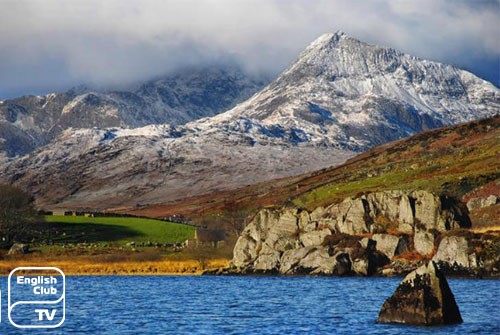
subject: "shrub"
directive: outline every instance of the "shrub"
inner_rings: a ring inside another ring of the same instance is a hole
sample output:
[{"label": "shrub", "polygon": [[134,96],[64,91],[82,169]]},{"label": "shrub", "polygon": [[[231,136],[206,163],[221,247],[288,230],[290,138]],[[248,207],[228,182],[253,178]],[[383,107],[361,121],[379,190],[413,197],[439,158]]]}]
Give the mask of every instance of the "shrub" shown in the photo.
[{"label": "shrub", "polygon": [[133,254],[130,256],[130,260],[133,261],[137,262],[154,261],[158,261],[162,259],[161,251],[153,249],[148,249],[150,250],[145,250],[141,252]]},{"label": "shrub", "polygon": [[342,233],[336,233],[338,234],[334,234],[326,236],[322,244],[324,246],[330,247],[345,248],[351,248],[355,247],[360,243],[358,243],[361,239],[361,237]]},{"label": "shrub", "polygon": [[377,215],[377,216],[374,221],[372,231],[375,233],[387,233],[397,231],[398,227],[398,223],[392,221],[386,217],[382,215]]},{"label": "shrub", "polygon": [[15,187],[0,184],[0,248],[9,248],[13,243],[18,242],[28,243],[34,239],[39,237],[42,233],[44,226],[40,224],[43,220],[37,214],[33,202],[33,197],[27,193]]}]

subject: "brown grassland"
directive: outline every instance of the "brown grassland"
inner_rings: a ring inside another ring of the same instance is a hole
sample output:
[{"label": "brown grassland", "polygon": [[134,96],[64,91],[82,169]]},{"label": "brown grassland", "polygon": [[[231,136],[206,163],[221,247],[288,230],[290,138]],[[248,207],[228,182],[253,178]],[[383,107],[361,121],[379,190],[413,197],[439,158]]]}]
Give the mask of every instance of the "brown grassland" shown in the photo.
[{"label": "brown grassland", "polygon": [[189,260],[173,260],[165,259],[149,261],[135,261],[121,260],[104,262],[89,258],[77,258],[65,257],[54,259],[27,257],[0,260],[0,275],[8,275],[13,269],[23,266],[29,266],[56,267],[60,269],[67,275],[200,275],[205,269],[224,267],[228,265],[229,259],[210,259],[205,262],[201,262],[195,259]]}]

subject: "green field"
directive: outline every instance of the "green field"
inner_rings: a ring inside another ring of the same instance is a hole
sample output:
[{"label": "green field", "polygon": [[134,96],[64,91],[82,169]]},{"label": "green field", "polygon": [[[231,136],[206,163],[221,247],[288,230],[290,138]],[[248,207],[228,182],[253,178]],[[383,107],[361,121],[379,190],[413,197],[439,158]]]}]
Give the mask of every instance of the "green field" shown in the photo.
[{"label": "green field", "polygon": [[151,219],[124,217],[93,217],[71,216],[45,216],[46,223],[49,227],[52,241],[56,243],[79,243],[83,242],[94,243],[110,243],[120,245],[124,245],[133,241],[138,244],[143,242],[160,243],[170,243],[183,242],[194,237],[195,228],[188,225],[174,223]]}]

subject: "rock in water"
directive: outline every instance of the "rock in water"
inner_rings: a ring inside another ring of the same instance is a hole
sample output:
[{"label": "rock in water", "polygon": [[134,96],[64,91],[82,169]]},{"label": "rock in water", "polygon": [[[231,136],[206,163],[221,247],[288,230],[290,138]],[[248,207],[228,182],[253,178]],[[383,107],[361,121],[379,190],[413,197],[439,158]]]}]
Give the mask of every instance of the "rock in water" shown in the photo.
[{"label": "rock in water", "polygon": [[402,323],[414,325],[439,325],[446,324],[461,323],[462,319],[457,305],[453,295],[444,276],[439,270],[432,260],[428,265],[424,265],[407,275],[398,287],[392,296],[385,301],[378,316],[377,322],[384,323]]}]

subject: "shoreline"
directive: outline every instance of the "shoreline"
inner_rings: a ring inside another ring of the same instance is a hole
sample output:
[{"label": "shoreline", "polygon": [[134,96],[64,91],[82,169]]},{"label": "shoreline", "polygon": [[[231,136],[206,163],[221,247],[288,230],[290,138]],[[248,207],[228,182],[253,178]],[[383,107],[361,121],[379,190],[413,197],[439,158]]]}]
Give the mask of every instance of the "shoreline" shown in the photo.
[{"label": "shoreline", "polygon": [[[61,269],[66,276],[203,276],[231,276],[242,277],[246,276],[255,277],[333,277],[356,278],[404,278],[407,273],[403,272],[393,272],[389,274],[375,273],[370,276],[357,275],[352,273],[343,275],[323,274],[283,274],[275,272],[256,272],[238,271],[230,267],[231,260],[226,258],[218,258],[201,260],[191,259],[170,259],[166,258],[154,260],[129,260],[98,261],[88,257],[79,258],[65,257],[60,259],[54,258],[32,257],[22,258],[0,259],[0,277],[7,277],[13,269],[24,266],[39,267],[55,267]],[[500,275],[496,273],[488,273],[456,271],[444,268],[442,270],[447,278],[464,279],[500,280]]]},{"label": "shoreline", "polygon": [[[140,273],[65,273],[65,277],[93,277],[91,276],[100,277],[154,277],[152,276],[161,277],[203,277],[201,276],[210,277],[252,277],[250,278],[261,277],[288,278],[321,278],[358,279],[366,279],[366,280],[383,278],[392,279],[397,279],[401,280],[406,277],[404,275],[398,276],[384,276],[380,275],[366,276],[352,276],[320,275],[306,275],[308,274],[300,275],[262,274],[235,274],[219,275],[205,274],[204,271],[193,272],[195,273],[170,272],[160,273],[156,272],[146,273],[148,272]],[[476,277],[453,275],[446,275],[447,280],[470,280],[493,281],[500,281],[500,277],[491,276],[481,277],[482,278]],[[0,273],[0,278],[7,278],[8,274]]]},{"label": "shoreline", "polygon": [[[337,275],[315,274],[291,274],[269,273],[244,273],[246,274],[238,273],[218,274],[210,273],[202,273],[201,275],[205,276],[230,277],[269,277],[296,278],[301,278],[305,277],[318,278],[341,278],[345,279],[356,278],[372,279],[377,278],[390,278],[401,279],[405,278],[408,273],[404,274],[389,275],[385,275],[375,274],[370,276],[350,275]],[[496,275],[478,277],[456,274],[445,273],[445,277],[448,279],[480,280],[500,280],[500,276],[494,276]]]},{"label": "shoreline", "polygon": [[[67,270],[59,264],[48,263],[44,265],[40,264],[25,264],[9,268],[8,272],[3,271],[7,269],[0,264],[0,277],[8,277],[10,272],[17,267],[26,266],[43,266],[56,267],[62,270],[66,277],[85,277],[96,276],[100,277],[109,276],[134,276],[138,277],[155,276],[170,276],[177,277],[188,276],[199,277],[203,276],[214,277],[253,277],[298,278],[340,278],[344,279],[361,278],[365,279],[388,278],[403,279],[407,274],[401,274],[389,276],[383,275],[362,276],[352,275],[346,275],[342,276],[334,275],[330,275],[290,274],[281,274],[271,273],[267,274],[259,273],[252,273],[240,274],[236,273],[224,274],[214,274],[209,272],[220,269],[216,267],[203,269],[193,269],[190,271],[167,271],[163,272],[157,271],[134,271],[134,269],[127,271],[115,270],[107,272],[102,269],[95,271],[95,266],[93,271],[81,271]],[[487,280],[500,281],[500,276],[486,276],[478,277],[455,274],[446,274],[446,279],[477,280]]]},{"label": "shoreline", "polygon": [[0,277],[7,276],[13,269],[24,266],[45,267],[56,267],[63,271],[66,276],[109,276],[120,275],[145,276],[150,276],[154,275],[163,276],[184,276],[189,275],[198,276],[208,269],[226,267],[229,261],[226,259],[218,259],[208,260],[204,266],[197,260],[169,260],[133,262],[134,261],[114,262],[105,262],[101,263],[78,260],[52,260],[48,261],[34,260],[20,260],[0,260]]}]

